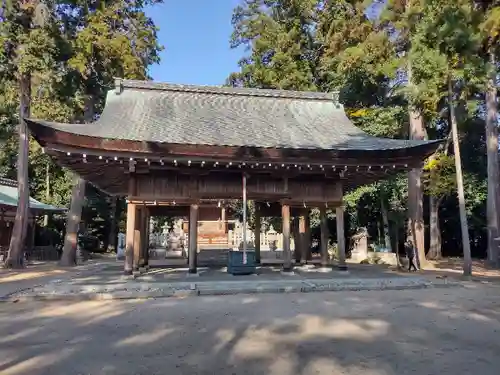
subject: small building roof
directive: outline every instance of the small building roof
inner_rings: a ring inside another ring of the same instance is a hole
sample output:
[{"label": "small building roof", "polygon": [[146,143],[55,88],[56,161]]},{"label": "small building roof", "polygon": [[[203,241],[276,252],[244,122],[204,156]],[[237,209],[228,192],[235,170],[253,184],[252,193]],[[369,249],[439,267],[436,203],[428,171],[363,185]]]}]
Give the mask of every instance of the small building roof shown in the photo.
[{"label": "small building roof", "polygon": [[335,93],[303,92],[293,91],[164,84],[147,81],[117,80],[116,89],[109,92],[104,110],[98,120],[89,124],[68,124],[36,120],[29,121],[36,138],[38,130],[33,128],[34,124],[55,130],[88,137],[108,139],[171,144],[289,149],[362,151],[395,150],[426,146],[433,143],[428,141],[390,139],[371,136],[354,126],[347,117]]},{"label": "small building roof", "polygon": [[[11,208],[17,207],[18,203],[18,194],[17,183],[16,181],[0,177],[0,207],[4,207]],[[29,205],[30,210],[40,212],[61,212],[65,211],[65,209],[46,204],[38,201],[30,196]]]}]

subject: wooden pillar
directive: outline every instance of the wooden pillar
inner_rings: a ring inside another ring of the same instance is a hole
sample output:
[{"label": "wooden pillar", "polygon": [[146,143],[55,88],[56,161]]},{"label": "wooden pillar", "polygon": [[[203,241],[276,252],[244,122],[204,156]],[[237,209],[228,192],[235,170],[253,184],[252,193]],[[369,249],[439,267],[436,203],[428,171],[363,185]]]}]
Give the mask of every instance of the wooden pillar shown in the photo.
[{"label": "wooden pillar", "polygon": [[141,256],[142,234],[143,225],[144,211],[144,207],[137,207],[136,213],[137,217],[135,221],[134,233],[133,248],[133,269],[134,271],[139,269]]},{"label": "wooden pillar", "polygon": [[292,270],[292,255],[290,249],[290,206],[286,204],[282,204],[282,223],[283,245],[283,271],[288,272]]},{"label": "wooden pillar", "polygon": [[297,216],[291,220],[291,235],[294,239],[294,254],[295,263],[298,264],[300,263],[302,251],[302,242],[301,237],[299,231],[299,217]]},{"label": "wooden pillar", "polygon": [[199,207],[195,204],[190,205],[189,226],[189,234],[188,247],[189,245],[188,254],[188,259],[189,273],[193,274],[197,274],[197,246],[198,224],[198,215]]},{"label": "wooden pillar", "polygon": [[107,250],[110,251],[116,251],[117,247],[117,242],[118,234],[116,228],[117,230],[117,199],[116,195],[111,197],[110,212],[110,222],[108,240],[108,245]]},{"label": "wooden pillar", "polygon": [[148,227],[148,218],[147,207],[142,207],[141,210],[141,218],[140,227],[141,225],[140,248],[138,266],[143,268],[146,264],[146,258],[148,235],[147,237]]},{"label": "wooden pillar", "polygon": [[261,217],[260,206],[257,202],[255,205],[255,220],[254,239],[255,243],[254,245],[255,251],[255,255],[256,263],[260,264],[261,263],[260,244],[261,238],[260,240],[261,228]]},{"label": "wooden pillar", "polygon": [[129,203],[127,205],[126,232],[126,241],[125,258],[124,273],[127,275],[131,275],[133,271],[133,259],[134,239],[135,229],[137,218],[137,208],[135,204]]},{"label": "wooden pillar", "polygon": [[226,211],[225,207],[222,207],[221,210],[221,224],[220,229],[225,231],[223,232],[226,233],[227,233],[226,216]]},{"label": "wooden pillar", "polygon": [[149,253],[150,233],[150,226],[151,216],[149,211],[148,209],[146,217],[145,232],[145,239],[144,266],[148,266],[149,264]]},{"label": "wooden pillar", "polygon": [[310,218],[310,211],[308,210],[306,218],[306,233],[305,237],[306,237],[305,241],[307,246],[306,254],[306,258],[308,261],[312,260],[312,254],[311,250],[312,244],[311,223]]},{"label": "wooden pillar", "polygon": [[339,262],[338,260],[339,269],[343,270],[347,270],[346,261],[345,237],[344,230],[344,207],[341,206],[336,208],[336,215],[337,237],[338,252]]},{"label": "wooden pillar", "polygon": [[327,217],[326,208],[321,206],[320,211],[320,219],[321,241],[321,248],[320,246],[321,254],[321,265],[326,268],[329,264],[328,244],[329,240],[329,234]]},{"label": "wooden pillar", "polygon": [[306,264],[307,262],[307,256],[308,250],[310,247],[307,242],[306,231],[306,222],[308,214],[308,210],[307,209],[303,209],[300,214],[299,221],[299,237],[301,254],[300,259],[300,263],[302,264]]}]

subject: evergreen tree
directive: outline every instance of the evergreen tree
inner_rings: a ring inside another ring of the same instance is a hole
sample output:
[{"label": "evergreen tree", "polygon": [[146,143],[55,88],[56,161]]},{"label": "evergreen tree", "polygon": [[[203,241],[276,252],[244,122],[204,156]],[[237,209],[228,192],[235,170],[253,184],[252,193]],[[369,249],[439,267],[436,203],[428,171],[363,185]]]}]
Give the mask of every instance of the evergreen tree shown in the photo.
[{"label": "evergreen tree", "polygon": [[[85,112],[84,121],[92,121],[95,117],[95,113],[104,107],[104,100],[106,92],[112,87],[114,77],[120,77],[138,79],[146,79],[148,66],[159,61],[158,53],[161,48],[157,41],[156,28],[150,18],[146,17],[143,10],[145,5],[153,3],[153,1],[130,2],[125,0],[99,1],[90,7],[86,1],[76,1],[72,8],[72,12],[64,12],[62,15],[64,22],[68,27],[67,36],[73,40],[71,54],[68,65],[76,74],[75,78],[77,91],[86,101],[84,108]],[[77,233],[81,219],[86,183],[83,179],[75,176],[70,209],[66,229],[66,235],[61,262],[64,266],[76,265]]]},{"label": "evergreen tree", "polygon": [[317,56],[315,50],[314,30],[316,22],[315,17],[315,10],[319,4],[319,0],[246,0],[234,10],[232,22],[234,30],[231,40],[231,47],[244,46],[249,54],[240,61],[241,72],[231,74],[228,80],[228,84],[235,86],[300,90],[316,90],[315,62]]},{"label": "evergreen tree", "polygon": [[[18,203],[12,235],[8,254],[5,262],[8,267],[17,268],[23,267],[23,255],[28,225],[29,207],[28,164],[29,136],[25,119],[31,116],[32,77],[37,74],[43,76],[54,70],[56,62],[58,31],[57,23],[50,15],[50,5],[38,0],[26,0],[11,4],[3,9],[0,25],[0,45],[5,46],[0,54],[1,78],[4,82],[9,81],[16,85],[19,95],[18,138],[18,155],[16,160],[18,188]],[[1,86],[8,90],[5,83]]]},{"label": "evergreen tree", "polygon": [[425,84],[428,88],[425,92],[428,97],[445,98],[447,107],[452,138],[453,142],[462,237],[462,243],[464,255],[464,274],[469,276],[472,272],[470,246],[464,191],[462,166],[459,141],[457,108],[461,98],[468,99],[471,89],[475,84],[474,78],[482,65],[480,60],[476,58],[479,46],[475,26],[474,11],[469,1],[465,0],[425,0],[420,8],[419,21],[415,26],[411,39],[410,57],[414,64],[415,71],[418,75],[413,78],[415,83]]},{"label": "evergreen tree", "polygon": [[498,56],[499,52],[498,45],[500,33],[500,1],[496,0],[488,1],[476,1],[479,18],[481,22],[480,29],[480,36],[483,49],[482,54],[488,63],[484,86],[486,113],[485,132],[487,147],[487,176],[488,184],[487,217],[488,239],[487,256],[490,263],[498,267],[500,263],[498,245],[494,240],[500,236],[500,184],[498,154],[498,115],[497,92]]},{"label": "evergreen tree", "polygon": [[[156,28],[152,21],[142,11],[146,5],[161,2],[156,0],[142,1],[111,0],[90,2],[82,0],[61,0],[44,2],[50,12],[36,11],[39,0],[17,2],[3,12],[0,27],[0,43],[7,48],[0,52],[0,155],[0,174],[12,177],[17,165],[26,165],[26,168],[18,168],[19,173],[23,172],[22,181],[27,181],[28,164],[16,163],[16,144],[22,145],[26,153],[25,141],[18,143],[14,137],[15,124],[20,118],[14,114],[20,102],[17,94],[19,78],[30,74],[31,85],[25,87],[32,90],[31,110],[32,116],[49,120],[67,122],[81,121],[85,115],[86,103],[90,97],[92,112],[99,113],[103,108],[106,91],[112,88],[114,76],[142,79],[147,78],[147,66],[158,61],[161,48],[157,41]],[[67,205],[71,194],[69,190],[70,174],[53,164],[36,143],[30,141],[30,183],[35,197],[46,201],[47,162],[51,173],[52,197],[47,203]],[[13,266],[20,265],[22,251],[12,252]],[[40,19],[47,21],[44,27],[38,27],[33,22]],[[81,210],[73,209],[69,217],[79,217]],[[66,263],[74,264],[72,250]],[[25,190],[20,197],[30,193]],[[20,210],[24,206],[20,198]],[[29,94],[20,98],[30,98]],[[46,19],[42,15],[50,15]],[[19,153],[21,161],[23,154]]]}]

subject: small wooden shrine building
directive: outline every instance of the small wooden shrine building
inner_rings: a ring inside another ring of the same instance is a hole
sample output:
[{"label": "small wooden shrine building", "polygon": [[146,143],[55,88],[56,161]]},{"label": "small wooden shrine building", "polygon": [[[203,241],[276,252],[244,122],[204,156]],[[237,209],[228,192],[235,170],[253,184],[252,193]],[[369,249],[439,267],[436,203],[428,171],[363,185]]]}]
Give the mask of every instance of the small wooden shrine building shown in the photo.
[{"label": "small wooden shrine building", "polygon": [[[108,93],[106,105],[99,119],[91,124],[64,124],[31,119],[28,124],[33,136],[58,163],[69,168],[109,194],[128,197],[125,273],[148,262],[146,232],[148,216],[167,212],[173,216],[189,216],[189,272],[197,273],[197,227],[199,206],[215,206],[220,199],[242,199],[242,176],[246,176],[248,199],[256,201],[258,222],[261,215],[271,216],[277,207],[282,217],[284,271],[292,268],[290,245],[290,216],[305,216],[304,208],[318,207],[321,211],[322,238],[327,239],[326,209],[334,209],[336,213],[340,268],[345,266],[344,220],[342,202],[344,191],[421,165],[422,161],[437,150],[438,142],[387,139],[370,136],[354,126],[347,117],[335,93],[176,85],[152,82],[116,79],[115,89]],[[322,262],[328,264],[327,241],[323,240]]]},{"label": "small wooden shrine building", "polygon": [[[6,256],[9,248],[18,202],[18,192],[17,181],[0,177],[0,256]],[[65,209],[42,203],[30,197],[29,202],[29,208],[28,229],[26,239],[25,248],[29,251],[33,249],[35,244],[35,220],[37,216],[52,213],[63,213]]]}]

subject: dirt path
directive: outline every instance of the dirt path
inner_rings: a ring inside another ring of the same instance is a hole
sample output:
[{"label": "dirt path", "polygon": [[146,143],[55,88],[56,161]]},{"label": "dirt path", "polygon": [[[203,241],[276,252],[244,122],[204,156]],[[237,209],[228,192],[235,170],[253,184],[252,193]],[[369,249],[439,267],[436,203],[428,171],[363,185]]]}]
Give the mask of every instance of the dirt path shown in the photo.
[{"label": "dirt path", "polygon": [[498,335],[500,331],[500,288],[494,285],[484,285],[475,283],[466,288],[376,292],[347,292],[312,294],[248,295],[120,302],[110,301],[70,303],[22,303],[1,305],[0,316],[0,373],[4,375],[58,375],[87,374],[153,375],[158,374],[181,375],[319,375],[395,375],[414,374],[437,375],[466,375],[470,374],[497,375],[500,364]]}]

